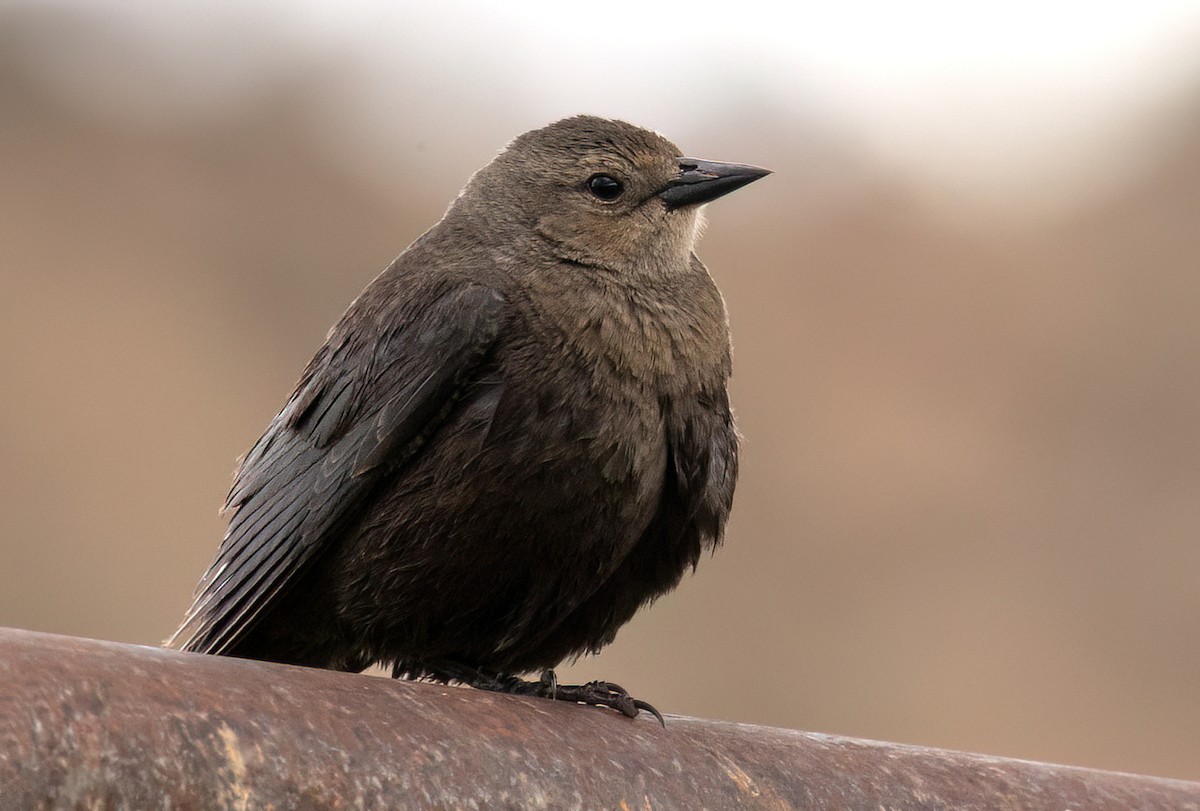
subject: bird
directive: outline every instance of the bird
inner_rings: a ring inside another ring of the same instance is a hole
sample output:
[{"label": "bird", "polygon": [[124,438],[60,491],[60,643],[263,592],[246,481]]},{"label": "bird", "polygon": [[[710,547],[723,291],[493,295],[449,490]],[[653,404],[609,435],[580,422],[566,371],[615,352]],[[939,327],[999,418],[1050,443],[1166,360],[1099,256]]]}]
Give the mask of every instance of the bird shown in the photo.
[{"label": "bird", "polygon": [[413,242],[352,302],[303,372],[293,393],[240,463],[226,502],[227,530],[181,625],[165,645],[189,651],[356,672],[378,664],[394,675],[608,707],[631,717],[658,710],[611,682],[559,685],[553,667],[605,647],[638,609],[669,591],[722,541],[737,478],[739,437],[728,397],[731,351],[726,304],[696,252],[704,204],[771,173],[761,167],[688,158],[664,136],[622,121],[579,114],[524,133],[472,176],[438,223]]}]

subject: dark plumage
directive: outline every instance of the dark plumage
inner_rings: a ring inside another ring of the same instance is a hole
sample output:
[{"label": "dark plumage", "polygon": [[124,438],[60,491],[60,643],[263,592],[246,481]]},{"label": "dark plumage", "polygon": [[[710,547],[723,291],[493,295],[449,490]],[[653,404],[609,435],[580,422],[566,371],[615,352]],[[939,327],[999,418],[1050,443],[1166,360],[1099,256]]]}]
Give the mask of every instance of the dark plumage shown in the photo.
[{"label": "dark plumage", "polygon": [[609,704],[629,713],[644,705],[605,684],[568,688],[511,678],[605,646],[640,606],[674,587],[705,551],[718,545],[731,503],[737,468],[737,437],[725,389],[731,366],[724,302],[693,250],[699,205],[767,173],[763,169],[680,158],[676,147],[658,135],[622,122],[579,116],[524,134],[474,176],[438,224],[414,242],[353,302],[308,366],[292,396],[242,462],[226,506],[232,513],[228,531],[173,644],[188,650],[355,671],[378,662],[398,673]]}]

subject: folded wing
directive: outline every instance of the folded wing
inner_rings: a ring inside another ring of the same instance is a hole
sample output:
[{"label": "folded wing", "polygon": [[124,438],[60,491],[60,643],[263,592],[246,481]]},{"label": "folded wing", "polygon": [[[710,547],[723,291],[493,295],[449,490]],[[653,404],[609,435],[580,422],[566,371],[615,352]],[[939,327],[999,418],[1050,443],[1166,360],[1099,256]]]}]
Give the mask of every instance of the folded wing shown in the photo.
[{"label": "folded wing", "polygon": [[401,468],[439,424],[496,342],[504,315],[504,301],[498,293],[479,285],[466,285],[437,294],[430,305],[386,325],[369,317],[352,320],[358,333],[340,325],[313,359],[291,398],[242,462],[225,507],[234,511],[216,559],[200,582],[193,605],[168,645],[217,655],[230,649],[325,547],[335,542],[344,525],[355,517],[376,482]]}]

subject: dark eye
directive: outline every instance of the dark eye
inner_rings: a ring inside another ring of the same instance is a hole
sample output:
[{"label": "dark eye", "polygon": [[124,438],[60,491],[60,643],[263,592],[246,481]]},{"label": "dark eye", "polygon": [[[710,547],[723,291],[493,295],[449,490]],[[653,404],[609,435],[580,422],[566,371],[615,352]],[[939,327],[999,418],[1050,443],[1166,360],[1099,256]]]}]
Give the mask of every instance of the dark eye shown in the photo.
[{"label": "dark eye", "polygon": [[596,197],[602,200],[609,201],[614,200],[622,194],[624,188],[622,183],[610,176],[603,174],[597,174],[588,179],[586,183],[587,189]]}]

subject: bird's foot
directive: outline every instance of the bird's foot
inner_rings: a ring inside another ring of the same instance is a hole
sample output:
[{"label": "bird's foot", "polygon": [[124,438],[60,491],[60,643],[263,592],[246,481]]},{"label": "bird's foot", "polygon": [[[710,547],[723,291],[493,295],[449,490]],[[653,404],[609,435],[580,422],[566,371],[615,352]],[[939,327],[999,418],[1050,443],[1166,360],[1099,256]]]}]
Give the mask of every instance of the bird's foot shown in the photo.
[{"label": "bird's foot", "polygon": [[633,719],[643,710],[649,712],[665,727],[665,722],[661,713],[650,703],[633,698],[623,687],[610,682],[594,681],[581,685],[563,685],[558,683],[557,677],[553,670],[545,670],[537,681],[525,681],[511,676],[501,677],[499,687],[484,687],[484,689],[495,689],[499,691],[604,707],[614,709]]},{"label": "bird's foot", "polygon": [[604,681],[593,681],[580,685],[559,685],[553,671],[544,672],[537,685],[543,686],[544,691],[538,694],[552,699],[612,708],[631,718],[635,718],[643,710],[653,715],[665,729],[665,722],[661,713],[652,705],[647,702],[634,698],[620,685]]},{"label": "bird's foot", "polygon": [[[501,674],[455,664],[434,669],[427,674],[440,681],[456,681],[478,689],[517,695],[531,696],[611,708],[630,718],[635,718],[642,711],[650,712],[665,728],[665,718],[655,707],[647,702],[634,698],[620,685],[604,681],[594,681],[579,685],[560,685],[553,670],[545,670],[537,681],[524,680],[512,675]],[[393,671],[393,677],[401,677],[400,667]]]}]

